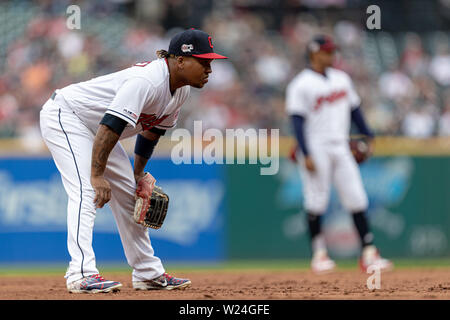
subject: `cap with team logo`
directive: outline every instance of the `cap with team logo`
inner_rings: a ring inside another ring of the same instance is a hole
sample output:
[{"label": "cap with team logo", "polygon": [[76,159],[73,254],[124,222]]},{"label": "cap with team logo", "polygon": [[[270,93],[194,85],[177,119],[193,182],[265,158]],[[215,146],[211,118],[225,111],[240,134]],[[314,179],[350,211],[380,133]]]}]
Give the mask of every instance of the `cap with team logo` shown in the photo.
[{"label": "cap with team logo", "polygon": [[338,47],[330,36],[324,35],[319,35],[315,37],[314,37],[312,41],[310,42],[308,46],[308,50],[311,52],[317,52],[321,50],[329,52],[334,52]]},{"label": "cap with team logo", "polygon": [[171,40],[169,46],[168,53],[177,56],[193,56],[198,58],[211,59],[228,59],[224,56],[216,53],[214,53],[212,41],[211,37],[205,32],[200,30],[193,29],[189,29],[179,33],[174,36]]}]

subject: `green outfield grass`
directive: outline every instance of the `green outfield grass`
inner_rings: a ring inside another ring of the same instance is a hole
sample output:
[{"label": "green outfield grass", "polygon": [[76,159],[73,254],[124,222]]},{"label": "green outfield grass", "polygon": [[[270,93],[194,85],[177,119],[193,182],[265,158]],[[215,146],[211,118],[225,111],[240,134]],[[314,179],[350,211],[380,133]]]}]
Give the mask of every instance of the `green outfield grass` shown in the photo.
[{"label": "green outfield grass", "polygon": [[[220,263],[165,263],[166,270],[173,272],[199,272],[218,271],[235,272],[256,270],[289,271],[295,270],[304,271],[309,269],[310,260],[237,260],[233,261]],[[35,275],[64,275],[67,265],[65,264],[33,264],[28,262],[23,264],[0,264],[0,276]],[[396,259],[392,259],[396,269],[437,268],[450,268],[450,257],[435,259],[408,259],[402,258]],[[98,268],[104,273],[109,272],[122,273],[130,273],[131,269],[128,265],[117,263],[98,263]],[[338,270],[349,270],[358,268],[356,259],[347,259],[345,260],[336,260],[338,266]]]}]

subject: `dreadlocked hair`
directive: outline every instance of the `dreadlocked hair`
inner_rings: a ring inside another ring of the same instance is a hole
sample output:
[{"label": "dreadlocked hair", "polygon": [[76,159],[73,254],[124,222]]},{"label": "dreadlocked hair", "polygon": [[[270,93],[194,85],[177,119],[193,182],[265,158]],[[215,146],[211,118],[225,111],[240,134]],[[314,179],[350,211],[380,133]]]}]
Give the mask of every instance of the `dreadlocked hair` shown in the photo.
[{"label": "dreadlocked hair", "polygon": [[155,52],[157,53],[156,54],[158,58],[171,58],[175,57],[175,55],[167,53],[169,52],[165,50],[159,50]]}]

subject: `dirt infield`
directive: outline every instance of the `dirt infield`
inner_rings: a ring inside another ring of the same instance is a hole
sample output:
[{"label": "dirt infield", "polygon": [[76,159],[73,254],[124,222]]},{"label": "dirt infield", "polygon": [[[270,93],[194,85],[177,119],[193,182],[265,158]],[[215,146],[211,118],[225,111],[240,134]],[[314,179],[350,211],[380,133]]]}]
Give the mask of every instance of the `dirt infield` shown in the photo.
[{"label": "dirt infield", "polygon": [[309,299],[444,299],[450,299],[450,268],[434,269],[398,269],[381,275],[381,288],[372,291],[367,288],[367,275],[355,270],[338,271],[333,274],[317,276],[308,271],[218,271],[175,273],[178,276],[191,278],[192,286],[185,290],[163,291],[134,291],[131,286],[130,275],[122,273],[105,273],[104,277],[122,282],[123,286],[121,291],[117,293],[97,294],[71,294],[66,291],[64,277],[51,275],[35,276],[6,276],[0,277],[0,299],[5,300],[76,300],[80,299],[98,300],[102,299],[113,300],[138,300],[153,299],[176,300],[180,299],[197,300],[221,299],[226,300],[261,300],[294,299],[298,300]]}]

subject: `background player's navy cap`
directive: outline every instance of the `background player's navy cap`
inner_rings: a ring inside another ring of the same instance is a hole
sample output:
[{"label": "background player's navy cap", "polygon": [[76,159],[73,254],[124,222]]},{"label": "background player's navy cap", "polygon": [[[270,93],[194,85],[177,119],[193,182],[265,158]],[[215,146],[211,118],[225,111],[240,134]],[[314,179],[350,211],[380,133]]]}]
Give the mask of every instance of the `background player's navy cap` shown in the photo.
[{"label": "background player's navy cap", "polygon": [[179,33],[174,36],[170,41],[168,53],[177,56],[193,56],[198,58],[211,59],[227,59],[227,57],[214,53],[213,48],[212,40],[210,36],[205,32],[200,30],[193,29],[189,29]]},{"label": "background player's navy cap", "polygon": [[309,44],[307,49],[311,52],[317,52],[320,50],[331,52],[335,51],[338,47],[330,36],[324,35],[316,35]]}]

